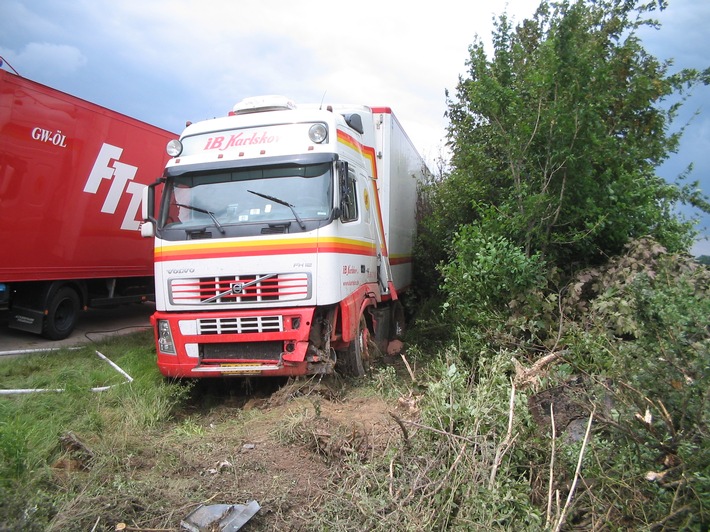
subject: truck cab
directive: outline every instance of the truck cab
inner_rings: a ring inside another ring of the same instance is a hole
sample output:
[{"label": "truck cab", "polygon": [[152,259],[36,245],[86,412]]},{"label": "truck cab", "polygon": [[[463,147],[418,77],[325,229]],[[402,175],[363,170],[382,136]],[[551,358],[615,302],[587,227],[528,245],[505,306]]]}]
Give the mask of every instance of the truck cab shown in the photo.
[{"label": "truck cab", "polygon": [[166,375],[184,377],[236,375],[300,375],[329,373],[338,368],[349,374],[363,375],[371,346],[378,342],[384,347],[402,329],[398,290],[406,287],[396,281],[390,264],[384,218],[388,211],[381,206],[381,187],[389,173],[378,169],[376,119],[371,108],[365,106],[297,107],[285,98],[270,97],[242,101],[227,117],[190,125],[168,149],[172,157],[158,183],[165,186],[159,199],[149,187],[144,198],[144,234],[155,238],[156,313],[153,317],[160,370]]}]

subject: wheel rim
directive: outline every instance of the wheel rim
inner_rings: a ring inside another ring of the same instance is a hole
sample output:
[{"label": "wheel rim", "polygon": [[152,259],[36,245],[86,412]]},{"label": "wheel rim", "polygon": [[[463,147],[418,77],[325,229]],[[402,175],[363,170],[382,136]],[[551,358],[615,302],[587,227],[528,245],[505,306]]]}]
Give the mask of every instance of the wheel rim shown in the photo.
[{"label": "wheel rim", "polygon": [[61,301],[57,307],[54,320],[55,326],[58,330],[65,330],[73,322],[74,314],[73,302],[68,298]]},{"label": "wheel rim", "polygon": [[369,364],[370,355],[369,350],[369,331],[363,318],[360,324],[360,329],[358,339],[360,346],[360,350],[362,362],[365,369],[367,369],[367,365]]}]

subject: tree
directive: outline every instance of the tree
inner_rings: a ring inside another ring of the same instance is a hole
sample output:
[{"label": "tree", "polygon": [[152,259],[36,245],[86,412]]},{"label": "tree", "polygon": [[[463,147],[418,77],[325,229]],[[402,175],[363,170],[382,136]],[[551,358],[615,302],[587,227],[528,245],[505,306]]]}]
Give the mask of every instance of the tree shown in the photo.
[{"label": "tree", "polygon": [[[692,86],[710,79],[710,68],[702,72],[687,69],[670,74],[671,62],[659,60],[645,51],[636,30],[657,24],[648,17],[656,9],[666,9],[665,0],[645,4],[634,0],[542,1],[534,16],[514,28],[506,15],[499,16],[493,34],[493,53],[490,59],[480,38],[469,47],[468,75],[459,79],[455,97],[448,97],[449,139],[452,150],[452,173],[438,189],[432,216],[443,223],[429,221],[423,234],[433,242],[449,242],[454,231],[465,224],[476,223],[485,232],[501,235],[521,246],[529,257],[539,252],[555,265],[588,264],[619,252],[630,238],[651,234],[671,251],[688,249],[694,235],[691,222],[679,219],[674,209],[678,202],[690,203],[707,211],[709,205],[695,184],[667,183],[654,170],[677,148],[682,131],[669,134],[669,126]],[[679,98],[674,105],[667,104],[670,97]]]}]

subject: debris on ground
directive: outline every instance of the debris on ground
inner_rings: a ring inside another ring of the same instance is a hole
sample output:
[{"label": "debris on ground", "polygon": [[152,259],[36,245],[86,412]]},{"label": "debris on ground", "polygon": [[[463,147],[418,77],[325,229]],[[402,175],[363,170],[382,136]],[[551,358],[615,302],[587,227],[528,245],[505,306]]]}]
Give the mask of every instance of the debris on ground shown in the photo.
[{"label": "debris on ground", "polygon": [[253,500],[244,505],[237,504],[233,505],[227,504],[201,505],[187,516],[181,523],[182,528],[191,532],[219,531],[220,532],[235,532],[242,528],[261,508],[257,501]]}]

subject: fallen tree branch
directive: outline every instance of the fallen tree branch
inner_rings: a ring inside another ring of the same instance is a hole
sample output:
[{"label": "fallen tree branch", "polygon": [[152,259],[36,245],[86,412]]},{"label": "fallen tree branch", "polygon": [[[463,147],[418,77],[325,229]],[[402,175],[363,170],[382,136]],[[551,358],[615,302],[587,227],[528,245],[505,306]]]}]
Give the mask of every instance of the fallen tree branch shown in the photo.
[{"label": "fallen tree branch", "polygon": [[474,439],[464,436],[456,434],[446,431],[425,425],[413,421],[405,420],[401,420],[403,423],[417,427],[426,430],[447,436],[452,437],[450,438],[458,439],[473,443],[477,443]]},{"label": "fallen tree branch", "polygon": [[549,529],[552,517],[552,507],[554,476],[554,464],[556,448],[556,428],[554,416],[554,403],[550,403],[550,416],[552,432],[551,449],[551,454],[549,471],[548,494],[546,518],[546,528]]},{"label": "fallen tree branch", "polygon": [[407,430],[402,420],[392,412],[390,410],[389,414],[395,421],[399,426],[403,434],[403,438],[405,446],[405,448],[410,449],[411,447],[409,439],[409,435]]},{"label": "fallen tree branch", "polygon": [[533,365],[528,368],[524,366],[514,358],[512,359],[515,369],[514,383],[521,389],[533,383],[545,367],[551,364],[569,352],[566,350],[558,351],[552,352],[536,361]]},{"label": "fallen tree branch", "polygon": [[587,427],[580,451],[572,485],[564,506],[554,529],[555,532],[559,532],[565,521],[566,515],[574,495],[581,470],[584,455],[589,438],[592,424],[595,412],[594,408],[590,414]]},{"label": "fallen tree branch", "polygon": [[511,388],[509,404],[508,421],[507,433],[504,439],[498,447],[496,451],[496,455],[494,461],[489,480],[489,489],[492,489],[494,483],[498,468],[505,454],[515,439],[512,434],[514,414],[514,405],[516,390],[515,382],[511,380]]},{"label": "fallen tree branch", "polygon": [[413,371],[408,361],[403,353],[399,353],[404,363],[412,381],[412,382],[416,383],[416,379]]}]

